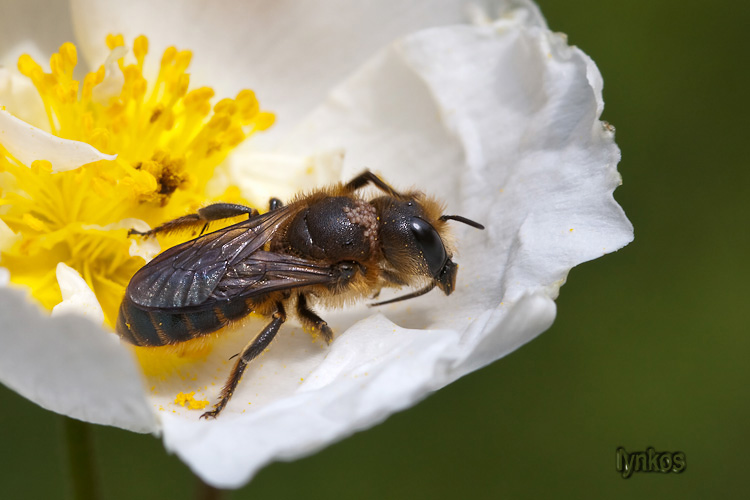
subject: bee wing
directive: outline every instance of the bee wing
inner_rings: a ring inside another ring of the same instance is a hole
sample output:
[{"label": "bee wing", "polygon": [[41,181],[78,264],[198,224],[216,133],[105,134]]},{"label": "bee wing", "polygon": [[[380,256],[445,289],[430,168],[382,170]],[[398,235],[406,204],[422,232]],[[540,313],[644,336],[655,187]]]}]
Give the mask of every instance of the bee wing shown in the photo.
[{"label": "bee wing", "polygon": [[250,255],[227,272],[214,290],[212,297],[218,300],[225,300],[237,298],[246,299],[276,291],[285,290],[316,284],[332,285],[340,281],[340,275],[330,264],[320,263],[284,254],[262,251],[258,251]]},{"label": "bee wing", "polygon": [[143,308],[178,309],[199,306],[207,301],[229,269],[263,247],[274,234],[282,223],[295,213],[286,206],[202,236],[171,248],[160,254],[138,271],[131,280],[126,292],[130,301]]}]

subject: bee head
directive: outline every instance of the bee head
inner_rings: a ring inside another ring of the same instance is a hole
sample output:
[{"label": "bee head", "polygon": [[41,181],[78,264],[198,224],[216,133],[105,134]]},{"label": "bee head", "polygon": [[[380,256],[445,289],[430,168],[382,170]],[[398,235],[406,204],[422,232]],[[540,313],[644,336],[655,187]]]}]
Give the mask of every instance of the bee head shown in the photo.
[{"label": "bee head", "polygon": [[421,256],[425,273],[431,277],[435,283],[447,296],[454,290],[458,266],[453,261],[438,230],[431,224],[419,216],[413,216],[409,218],[408,225],[414,240],[415,246]]},{"label": "bee head", "polygon": [[446,243],[449,239],[446,221],[456,220],[483,230],[482,225],[460,216],[439,215],[442,211],[439,203],[419,193],[413,193],[401,199],[386,196],[372,201],[378,211],[380,218],[379,236],[384,257],[398,276],[403,274],[429,277],[431,282],[427,287],[411,294],[378,304],[383,304],[414,297],[426,293],[436,286],[447,295],[451,294],[455,287],[458,265],[452,261],[452,252]]}]

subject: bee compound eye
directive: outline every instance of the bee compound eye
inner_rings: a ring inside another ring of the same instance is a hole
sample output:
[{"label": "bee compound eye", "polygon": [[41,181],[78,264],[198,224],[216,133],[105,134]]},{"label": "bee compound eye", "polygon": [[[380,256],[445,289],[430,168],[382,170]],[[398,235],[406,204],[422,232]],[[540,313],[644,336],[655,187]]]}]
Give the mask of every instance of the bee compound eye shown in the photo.
[{"label": "bee compound eye", "polygon": [[435,228],[427,222],[420,218],[416,217],[412,217],[409,225],[419,248],[423,255],[430,273],[431,277],[438,277],[448,258],[444,245],[440,236]]}]

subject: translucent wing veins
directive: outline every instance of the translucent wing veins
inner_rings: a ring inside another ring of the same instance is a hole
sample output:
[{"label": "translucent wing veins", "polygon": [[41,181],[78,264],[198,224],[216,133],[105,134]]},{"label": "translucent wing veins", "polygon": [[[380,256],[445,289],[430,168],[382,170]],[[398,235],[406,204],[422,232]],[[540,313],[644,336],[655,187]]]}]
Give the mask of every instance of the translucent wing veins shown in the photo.
[{"label": "translucent wing veins", "polygon": [[221,280],[233,266],[262,248],[291,213],[287,206],[202,236],[171,248],[159,255],[135,274],[126,292],[132,302],[143,308],[176,309],[199,306],[209,299]]}]

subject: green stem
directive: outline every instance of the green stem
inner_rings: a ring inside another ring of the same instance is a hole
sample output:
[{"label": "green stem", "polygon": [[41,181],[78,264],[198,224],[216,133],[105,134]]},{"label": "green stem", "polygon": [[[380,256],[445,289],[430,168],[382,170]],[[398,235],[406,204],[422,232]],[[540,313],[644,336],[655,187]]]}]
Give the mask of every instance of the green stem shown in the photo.
[{"label": "green stem", "polygon": [[196,500],[220,500],[224,495],[224,490],[221,490],[207,484],[202,480],[196,476],[197,481],[196,494]]},{"label": "green stem", "polygon": [[93,449],[90,428],[90,424],[64,416],[64,431],[67,448],[67,454],[73,489],[73,499],[78,500],[95,500],[99,498],[93,456]]}]

